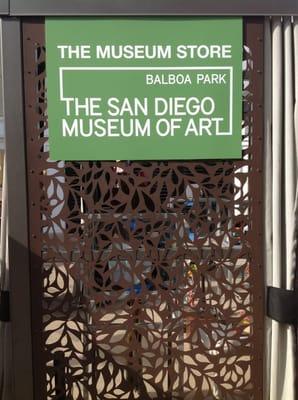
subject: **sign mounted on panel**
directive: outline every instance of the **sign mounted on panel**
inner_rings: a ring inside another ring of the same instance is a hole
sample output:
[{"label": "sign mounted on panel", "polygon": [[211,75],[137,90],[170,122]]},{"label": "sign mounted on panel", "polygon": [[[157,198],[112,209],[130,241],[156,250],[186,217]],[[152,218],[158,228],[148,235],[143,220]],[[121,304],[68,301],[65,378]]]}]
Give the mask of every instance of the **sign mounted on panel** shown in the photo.
[{"label": "sign mounted on panel", "polygon": [[124,18],[120,19],[106,18],[55,19],[49,18],[46,23],[47,72],[50,155],[52,159],[77,160],[117,160],[200,159],[241,158],[242,96],[242,18],[210,18],[174,19]]}]

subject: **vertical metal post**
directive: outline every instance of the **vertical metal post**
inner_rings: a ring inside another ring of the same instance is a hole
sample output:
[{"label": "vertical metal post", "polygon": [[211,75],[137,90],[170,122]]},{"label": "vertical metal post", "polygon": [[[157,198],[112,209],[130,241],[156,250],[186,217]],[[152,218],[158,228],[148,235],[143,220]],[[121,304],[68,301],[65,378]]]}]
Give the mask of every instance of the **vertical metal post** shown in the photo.
[{"label": "vertical metal post", "polygon": [[251,198],[251,229],[247,235],[252,247],[250,272],[252,285],[251,293],[254,299],[253,304],[254,309],[253,332],[252,376],[255,387],[254,390],[255,399],[263,399],[264,393],[263,380],[264,364],[264,325],[265,307],[264,300],[265,296],[264,273],[264,262],[263,251],[264,247],[263,226],[259,221],[262,221],[264,212],[263,195],[263,176],[264,140],[264,17],[254,17],[248,19],[244,32],[245,41],[248,45],[252,54],[254,74],[251,81],[251,91],[253,98],[253,106],[251,112],[251,116],[253,120],[253,134],[250,140],[252,140],[253,156],[251,160],[251,181],[249,190],[249,194]]},{"label": "vertical metal post", "polygon": [[4,110],[6,137],[8,195],[9,247],[10,287],[12,333],[13,363],[13,374],[14,400],[33,400],[33,375],[31,329],[30,280],[30,268],[28,244],[28,231],[26,173],[25,144],[24,135],[22,54],[21,39],[21,28],[19,19],[2,19],[2,48],[3,70]]}]

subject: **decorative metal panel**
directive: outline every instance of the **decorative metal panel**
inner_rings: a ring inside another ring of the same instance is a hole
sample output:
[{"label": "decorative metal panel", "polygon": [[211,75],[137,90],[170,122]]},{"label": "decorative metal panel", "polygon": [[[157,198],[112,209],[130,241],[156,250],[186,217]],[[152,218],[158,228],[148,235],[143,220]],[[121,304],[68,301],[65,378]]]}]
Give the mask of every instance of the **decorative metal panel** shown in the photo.
[{"label": "decorative metal panel", "polygon": [[32,310],[36,399],[104,400],[109,399],[222,399],[262,399],[263,287],[262,240],[262,158],[263,111],[262,107],[263,19],[246,19],[245,24],[243,112],[243,159],[238,161],[104,162],[52,162],[48,155],[47,103],[46,94],[46,55],[43,20],[29,19],[23,23],[23,35],[28,191],[30,227]]}]

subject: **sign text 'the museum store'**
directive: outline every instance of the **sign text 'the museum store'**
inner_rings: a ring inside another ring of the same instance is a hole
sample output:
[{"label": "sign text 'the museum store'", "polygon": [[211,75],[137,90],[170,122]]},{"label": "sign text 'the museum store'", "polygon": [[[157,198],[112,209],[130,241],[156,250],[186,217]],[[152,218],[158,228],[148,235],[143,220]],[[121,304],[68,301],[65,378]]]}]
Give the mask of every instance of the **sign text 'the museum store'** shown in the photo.
[{"label": "sign text 'the museum store'", "polygon": [[242,20],[237,18],[50,18],[46,21],[47,73],[50,155],[52,160],[130,160],[205,159],[240,158],[241,153],[242,89]]}]

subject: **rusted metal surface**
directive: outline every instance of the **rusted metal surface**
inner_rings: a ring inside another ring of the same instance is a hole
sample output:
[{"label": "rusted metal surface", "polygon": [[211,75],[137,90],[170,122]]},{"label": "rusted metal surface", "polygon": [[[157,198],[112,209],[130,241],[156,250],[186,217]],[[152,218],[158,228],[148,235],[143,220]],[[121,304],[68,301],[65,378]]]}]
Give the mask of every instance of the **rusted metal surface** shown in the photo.
[{"label": "rusted metal surface", "polygon": [[245,19],[244,86],[243,159],[238,161],[104,162],[53,162],[49,160],[46,108],[46,55],[43,20],[27,19],[23,24],[28,196],[30,225],[32,307],[34,333],[35,399],[178,399],[262,399],[263,359],[263,295],[262,222],[263,92],[263,19]]}]

